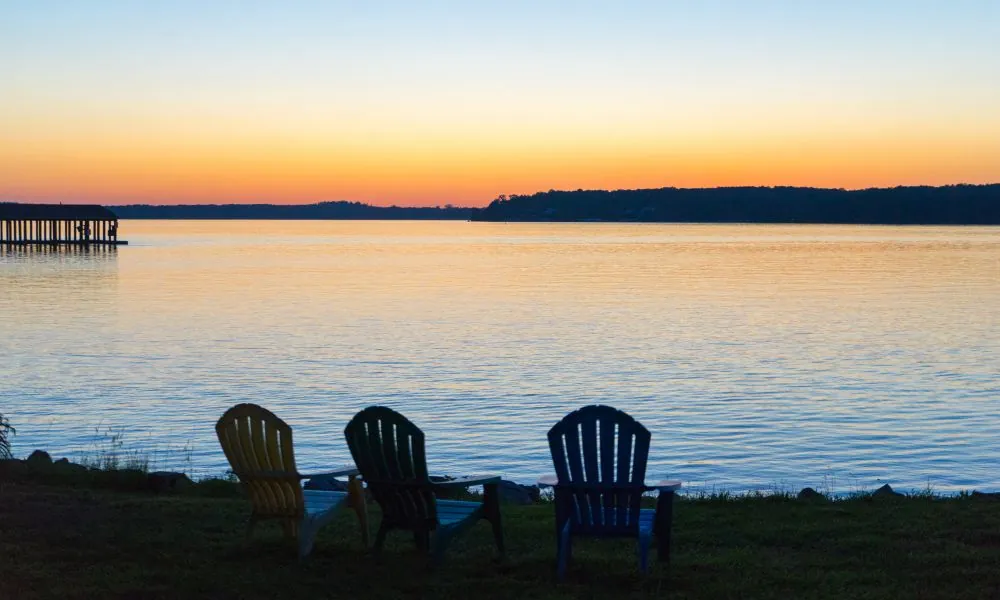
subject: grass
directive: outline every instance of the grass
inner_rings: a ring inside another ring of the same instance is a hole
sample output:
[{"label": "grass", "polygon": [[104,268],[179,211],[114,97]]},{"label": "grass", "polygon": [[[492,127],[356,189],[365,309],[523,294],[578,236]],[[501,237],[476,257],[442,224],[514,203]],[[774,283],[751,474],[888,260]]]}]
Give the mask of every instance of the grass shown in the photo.
[{"label": "grass", "polygon": [[89,468],[105,471],[117,471],[122,470],[148,472],[150,464],[150,460],[148,454],[136,448],[126,446],[124,429],[98,425],[95,429],[91,450],[82,457],[81,464]]},{"label": "grass", "polygon": [[[903,498],[858,497],[836,501],[804,501],[785,496],[705,497],[675,503],[673,562],[669,569],[657,563],[646,578],[638,574],[633,541],[579,541],[565,584],[554,581],[553,509],[548,504],[503,507],[509,560],[496,562],[489,525],[482,523],[454,542],[441,569],[430,571],[405,534],[393,535],[379,564],[362,547],[356,521],[348,511],[321,532],[312,557],[299,563],[292,543],[283,540],[277,524],[261,525],[254,539],[245,543],[243,525],[249,504],[240,497],[221,498],[236,489],[230,482],[199,482],[188,495],[162,496],[30,483],[0,483],[0,598],[338,598],[557,598],[652,597],[675,598],[1000,598],[1000,501],[966,496],[947,498],[919,495]],[[373,525],[379,512],[371,506]]]}]

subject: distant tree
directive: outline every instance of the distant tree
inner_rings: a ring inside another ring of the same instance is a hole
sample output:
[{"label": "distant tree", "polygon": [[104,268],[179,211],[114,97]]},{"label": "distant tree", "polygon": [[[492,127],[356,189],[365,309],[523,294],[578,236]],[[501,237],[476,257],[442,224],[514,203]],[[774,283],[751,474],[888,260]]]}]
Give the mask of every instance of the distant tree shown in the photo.
[{"label": "distant tree", "polygon": [[1000,184],[932,187],[922,186],[852,190],[796,187],[736,187],[691,189],[675,188],[606,191],[602,190],[550,191],[526,195],[501,196],[487,207],[473,214],[473,220],[500,221],[601,221],[717,222],[884,224],[1000,225]]}]

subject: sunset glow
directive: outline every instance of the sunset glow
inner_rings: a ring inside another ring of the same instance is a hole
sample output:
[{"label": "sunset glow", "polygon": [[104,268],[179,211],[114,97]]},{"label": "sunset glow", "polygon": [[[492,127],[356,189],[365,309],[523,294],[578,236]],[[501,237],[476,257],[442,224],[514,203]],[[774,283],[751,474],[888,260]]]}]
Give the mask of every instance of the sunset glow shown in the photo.
[{"label": "sunset glow", "polygon": [[3,3],[0,18],[0,200],[125,203],[261,202],[294,203],[352,199],[382,205],[484,205],[500,193],[528,193],[547,189],[786,185],[854,187],[1000,182],[1000,5],[989,0],[944,2],[692,2],[566,5],[525,3],[423,3],[271,2],[61,2],[28,0]]}]

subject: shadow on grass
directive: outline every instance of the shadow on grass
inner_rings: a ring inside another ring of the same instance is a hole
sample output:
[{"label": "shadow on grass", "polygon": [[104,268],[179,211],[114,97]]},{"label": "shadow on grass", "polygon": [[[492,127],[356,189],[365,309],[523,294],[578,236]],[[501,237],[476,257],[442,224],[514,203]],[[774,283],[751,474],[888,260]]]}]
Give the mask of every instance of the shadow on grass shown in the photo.
[{"label": "shadow on grass", "polygon": [[[355,518],[346,511],[320,532],[314,552],[305,562],[297,559],[294,543],[284,539],[277,524],[263,522],[252,540],[244,540],[244,525],[250,505],[241,498],[209,498],[230,482],[213,483],[200,492],[169,495],[119,493],[93,489],[6,482],[0,488],[0,580],[5,583],[4,598],[115,597],[172,598],[248,598],[349,596],[371,598],[617,598],[622,597],[739,598],[988,598],[1000,589],[1000,509],[993,498],[868,497],[829,501],[801,501],[789,496],[683,498],[675,504],[672,566],[654,563],[649,576],[639,574],[634,540],[579,540],[565,583],[556,584],[554,518],[552,506],[504,506],[503,513],[509,560],[498,563],[489,526],[483,522],[453,542],[442,567],[431,570],[406,533],[390,534],[382,560],[377,562],[363,546]],[[373,530],[379,519],[377,507],[370,504]]]}]

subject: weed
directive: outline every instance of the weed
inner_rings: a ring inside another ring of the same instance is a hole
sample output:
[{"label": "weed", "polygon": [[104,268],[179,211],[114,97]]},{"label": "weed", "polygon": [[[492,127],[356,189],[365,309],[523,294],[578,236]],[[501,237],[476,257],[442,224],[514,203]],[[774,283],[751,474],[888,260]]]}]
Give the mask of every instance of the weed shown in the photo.
[{"label": "weed", "polygon": [[0,459],[8,459],[12,458],[10,439],[17,431],[10,425],[9,420],[0,413]]},{"label": "weed", "polygon": [[83,457],[82,464],[91,468],[106,471],[130,470],[135,471],[148,472],[150,464],[149,455],[135,448],[126,447],[125,434],[122,428],[116,428],[112,426],[103,427],[99,424],[95,429],[95,436],[92,450]]}]

